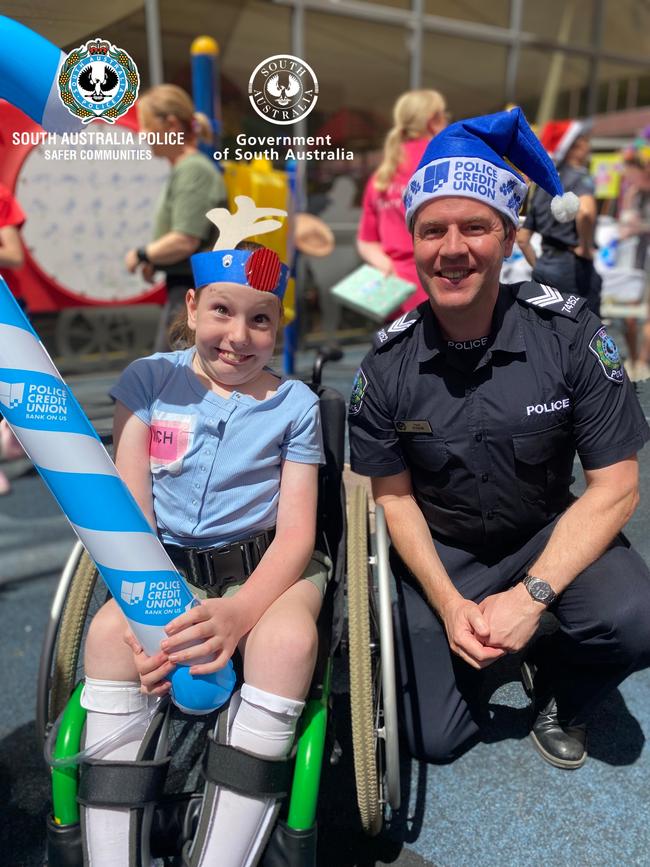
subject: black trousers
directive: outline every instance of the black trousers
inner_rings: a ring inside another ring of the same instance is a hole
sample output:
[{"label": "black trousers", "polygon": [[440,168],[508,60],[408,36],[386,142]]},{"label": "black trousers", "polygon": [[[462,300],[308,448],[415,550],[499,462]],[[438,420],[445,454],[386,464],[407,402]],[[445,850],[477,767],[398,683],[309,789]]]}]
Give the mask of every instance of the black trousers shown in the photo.
[{"label": "black trousers", "polygon": [[[540,681],[552,686],[562,717],[580,723],[595,703],[635,671],[650,665],[650,570],[621,533],[599,559],[576,577],[551,608],[559,623],[559,630],[539,642],[540,653],[534,661],[540,665]],[[399,694],[403,695],[403,720],[410,753],[428,762],[451,761],[479,737],[481,674],[451,652],[442,623],[425,600],[416,581],[393,551],[390,561],[398,584],[396,618]],[[553,528],[549,524],[515,551],[498,559],[486,552],[484,557],[436,541],[436,549],[456,587],[464,597],[477,602],[520,581],[545,544]]]}]

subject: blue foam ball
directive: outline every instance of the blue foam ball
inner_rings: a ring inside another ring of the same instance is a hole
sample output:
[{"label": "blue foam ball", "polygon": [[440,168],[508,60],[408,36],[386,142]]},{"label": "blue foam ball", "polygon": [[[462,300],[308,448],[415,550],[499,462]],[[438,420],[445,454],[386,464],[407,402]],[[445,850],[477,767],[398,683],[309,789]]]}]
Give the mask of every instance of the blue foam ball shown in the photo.
[{"label": "blue foam ball", "polygon": [[206,675],[192,675],[188,666],[178,666],[169,678],[172,685],[171,696],[175,704],[184,712],[197,715],[212,712],[224,704],[229,699],[237,680],[231,660],[225,667],[217,672]]}]

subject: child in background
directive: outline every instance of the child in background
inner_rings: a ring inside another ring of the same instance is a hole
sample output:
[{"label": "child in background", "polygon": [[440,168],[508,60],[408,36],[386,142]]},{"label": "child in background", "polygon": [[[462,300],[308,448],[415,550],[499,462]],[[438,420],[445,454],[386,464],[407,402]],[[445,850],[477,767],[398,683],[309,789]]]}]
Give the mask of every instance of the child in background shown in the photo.
[{"label": "child in background", "polygon": [[403,304],[391,313],[390,318],[394,318],[413,309],[428,298],[420,283],[414,263],[412,237],[406,227],[403,197],[406,186],[419,163],[429,140],[448,125],[445,98],[436,90],[414,90],[402,94],[395,103],[393,110],[393,126],[386,136],[382,163],[368,181],[363,196],[362,213],[357,235],[357,250],[363,260],[387,276],[392,274],[413,284],[416,288]]},{"label": "child in background", "polygon": [[[111,393],[117,401],[114,426],[115,460],[119,472],[178,567],[208,598],[167,625],[160,653],[148,658],[130,632],[122,643],[127,627],[116,603],[110,600],[93,619],[86,646],[86,680],[82,703],[88,710],[86,744],[95,744],[147,704],[149,696],[162,696],[171,688],[166,677],[180,661],[197,674],[217,671],[239,647],[244,663],[244,684],[232,700],[230,745],[269,759],[288,755],[313,672],[317,648],[316,623],[329,573],[328,559],[314,552],[318,467],[323,460],[318,399],[304,383],[279,377],[267,365],[274,351],[288,271],[273,251],[238,241],[280,227],[278,221],[257,218],[285,213],[256,207],[251,200],[239,196],[236,216],[217,208],[208,214],[221,230],[215,251],[192,256],[195,287],[187,292],[186,321],[181,324],[192,344],[187,349],[154,355],[131,363]],[[223,788],[216,798],[210,832],[200,857],[200,866],[242,867],[273,816],[273,800],[251,797]],[[128,862],[128,809],[85,809],[86,845],[93,865],[120,867]],[[219,550],[231,544],[240,560],[224,573],[225,593],[217,598],[205,575],[195,569],[197,549]],[[100,758],[134,761],[144,732],[136,728]],[[259,551],[249,576],[242,549]]]}]

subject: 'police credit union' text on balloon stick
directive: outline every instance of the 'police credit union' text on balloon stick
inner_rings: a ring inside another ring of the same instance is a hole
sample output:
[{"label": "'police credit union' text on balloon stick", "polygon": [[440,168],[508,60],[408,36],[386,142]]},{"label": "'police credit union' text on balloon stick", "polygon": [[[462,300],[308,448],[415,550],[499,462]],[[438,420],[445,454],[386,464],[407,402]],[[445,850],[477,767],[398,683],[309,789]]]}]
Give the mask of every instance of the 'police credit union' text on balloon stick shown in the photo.
[{"label": "'police credit union' text on balloon stick", "polygon": [[[54,365],[36,333],[19,307],[4,280],[0,276],[0,410],[89,553],[145,652],[150,655],[159,651],[165,625],[197,603],[117,471],[88,419]],[[223,704],[231,693],[236,678],[230,661],[225,668],[213,674],[192,676],[187,666],[178,666],[170,676],[172,699],[182,709],[191,713],[207,713]]]}]

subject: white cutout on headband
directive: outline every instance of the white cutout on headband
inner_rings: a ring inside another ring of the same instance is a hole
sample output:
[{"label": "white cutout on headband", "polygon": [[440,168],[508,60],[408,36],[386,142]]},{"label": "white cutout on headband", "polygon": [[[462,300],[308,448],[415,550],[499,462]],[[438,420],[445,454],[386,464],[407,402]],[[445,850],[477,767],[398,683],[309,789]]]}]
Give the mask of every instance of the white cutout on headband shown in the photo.
[{"label": "white cutout on headband", "polygon": [[287,212],[281,209],[269,208],[259,208],[251,198],[246,196],[237,196],[234,201],[238,211],[231,213],[227,208],[216,208],[209,211],[206,216],[219,230],[219,236],[214,246],[214,251],[236,248],[238,243],[250,237],[270,232],[282,227],[282,223],[277,220],[262,220],[262,218],[274,216],[287,217]]}]

